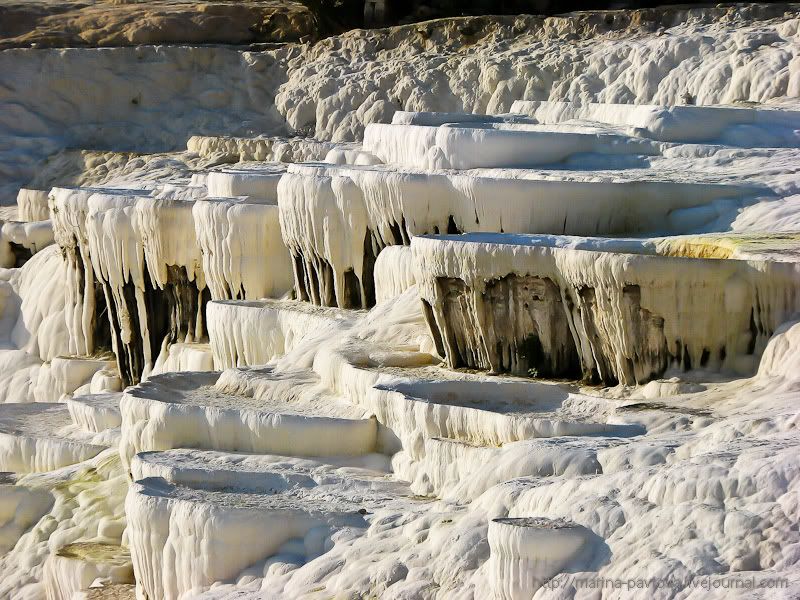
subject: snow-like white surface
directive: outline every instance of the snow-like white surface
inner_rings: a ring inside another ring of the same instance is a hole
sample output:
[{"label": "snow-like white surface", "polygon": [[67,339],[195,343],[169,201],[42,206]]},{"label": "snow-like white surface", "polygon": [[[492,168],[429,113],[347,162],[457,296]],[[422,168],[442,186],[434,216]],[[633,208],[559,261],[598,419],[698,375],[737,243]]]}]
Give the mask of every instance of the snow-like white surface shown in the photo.
[{"label": "snow-like white surface", "polygon": [[[148,450],[161,450],[184,446],[258,453],[286,453],[304,456],[329,456],[363,454],[375,449],[376,423],[374,419],[356,417],[358,413],[352,410],[344,413],[335,406],[306,406],[303,402],[289,403],[267,397],[228,392],[220,385],[215,386],[220,373],[160,374],[137,386],[126,390],[120,405],[122,416],[122,436],[120,451],[126,466],[137,452]],[[291,387],[291,379],[284,382]]]},{"label": "snow-like white surface", "polygon": [[207,311],[208,326],[215,366],[219,369],[246,366],[263,365],[289,352],[305,337],[312,336],[324,339],[342,330],[353,317],[345,312],[337,309],[310,306],[300,302],[263,300],[259,301],[215,301],[208,304]]},{"label": "snow-like white surface", "polygon": [[575,103],[536,101],[515,101],[510,108],[511,112],[529,115],[540,123],[546,124],[579,121],[595,122],[623,126],[630,129],[634,135],[667,142],[695,143],[700,142],[712,143],[719,140],[726,144],[749,147],[762,145],[769,147],[800,145],[800,136],[796,133],[800,125],[800,110],[771,110],[724,106],[669,106],[621,104]]},{"label": "snow-like white surface", "polygon": [[[385,502],[385,492],[376,484],[374,492],[367,480],[363,496],[356,500],[347,493],[337,494],[346,478],[339,478],[339,486],[322,480],[319,485],[312,479],[312,487],[301,486],[289,488],[278,472],[264,474],[264,488],[258,493],[237,491],[235,487],[226,487],[219,491],[200,490],[171,484],[158,477],[142,479],[131,486],[126,503],[129,525],[127,533],[131,548],[138,589],[149,597],[176,600],[191,591],[207,589],[215,582],[240,579],[252,580],[269,572],[281,572],[280,562],[295,566],[324,553],[332,544],[338,530],[364,529],[365,519],[359,511]],[[270,475],[281,483],[270,488]]]},{"label": "snow-like white surface", "polygon": [[53,498],[46,490],[34,490],[21,485],[15,485],[13,480],[0,482],[0,553],[4,554],[11,550],[25,531],[35,524],[52,506]]},{"label": "snow-like white surface", "polygon": [[[634,41],[624,35],[601,42],[581,31],[565,53],[560,35],[574,35],[575,20],[566,18],[541,21],[534,17],[507,18],[479,26],[478,42],[465,44],[459,25],[448,21],[429,25],[430,33],[423,35],[411,24],[402,31],[362,31],[310,48],[294,46],[258,52],[218,46],[170,46],[36,51],[18,48],[4,53],[0,72],[11,95],[4,100],[2,130],[9,140],[3,186],[8,205],[42,158],[64,147],[105,146],[146,150],[177,148],[192,134],[222,132],[232,135],[285,132],[287,128],[313,129],[318,139],[354,141],[362,136],[365,124],[389,122],[395,110],[494,113],[508,111],[515,100],[574,100],[637,104],[679,104],[687,92],[701,105],[746,101],[763,102],[797,95],[799,78],[792,58],[797,26],[792,15],[771,21],[748,21],[754,12],[739,8],[743,17],[732,15],[719,20],[687,12],[673,16],[664,32],[641,35]],[[268,161],[274,154],[271,142],[247,159]],[[95,75],[81,90],[60,83],[85,78],[86,73]],[[321,160],[330,147],[315,157],[292,155],[290,160]],[[51,65],[57,63],[64,80],[49,76]],[[260,146],[241,137],[241,146]],[[19,89],[12,84],[22,79],[27,85]],[[231,139],[238,160],[237,139]]]},{"label": "snow-like white surface", "polygon": [[13,267],[15,262],[12,254],[11,243],[33,254],[53,243],[54,239],[52,226],[49,220],[44,221],[26,222],[10,221],[3,223],[0,229],[0,244],[8,247],[0,250],[0,257],[5,256],[0,266]]},{"label": "snow-like white surface", "polygon": [[401,294],[411,287],[416,284],[415,266],[411,250],[408,246],[397,245],[387,247],[382,250],[375,261],[374,274],[376,301],[379,303]]},{"label": "snow-like white surface", "polygon": [[[281,573],[280,562],[294,568],[325,553],[335,542],[338,528],[357,532],[366,526],[365,515],[379,508],[409,502],[410,493],[404,484],[391,481],[380,467],[386,461],[377,455],[334,459],[325,463],[304,459],[265,455],[260,456],[193,450],[138,454],[131,466],[134,483],[129,493],[126,505],[130,525],[128,533],[140,590],[151,596],[175,599],[190,590],[207,588],[216,581],[237,579],[251,581],[270,573]],[[202,544],[207,548],[202,561],[182,562],[196,553],[185,549],[186,544]]]},{"label": "snow-like white surface", "polygon": [[491,581],[496,597],[501,600],[521,600],[532,597],[544,583],[560,572],[576,557],[587,542],[586,529],[573,523],[544,519],[504,518],[492,520],[489,525],[488,534],[490,549],[490,565]]},{"label": "snow-like white surface", "polygon": [[[293,165],[281,180],[278,190],[282,237],[295,258],[295,280],[302,298],[327,305],[366,306],[374,293],[371,261],[385,246],[408,243],[412,236],[428,233],[487,231],[521,233],[562,233],[574,235],[594,235],[654,232],[679,232],[701,227],[716,218],[724,206],[734,210],[746,199],[774,195],[764,186],[746,184],[728,185],[674,181],[576,181],[554,180],[515,171],[443,172],[399,171],[383,167],[342,167],[319,165]],[[347,272],[352,272],[356,282],[347,282]]]},{"label": "snow-like white surface", "polygon": [[92,354],[95,350],[95,342],[94,335],[97,305],[95,291],[95,273],[91,260],[88,232],[86,219],[89,211],[88,201],[94,190],[82,188],[61,188],[57,187],[52,189],[49,202],[52,219],[55,241],[63,252],[66,265],[66,274],[64,284],[64,293],[66,316],[66,325],[71,352],[77,354]]},{"label": "snow-like white surface", "polygon": [[[145,452],[137,454],[131,465],[132,478],[136,481],[150,477],[157,477],[179,485],[208,490],[232,489],[254,492],[270,490],[274,493],[291,491],[295,488],[306,488],[322,485],[343,485],[347,477],[383,480],[388,488],[392,484],[388,478],[389,466],[387,456],[379,454],[326,458],[324,462],[310,459],[266,454],[230,453],[206,450],[179,449],[159,452]],[[402,488],[402,484],[396,484],[396,488]]]},{"label": "snow-like white surface", "polygon": [[228,159],[234,162],[251,161],[285,162],[285,163],[323,160],[329,152],[340,149],[354,150],[354,144],[335,143],[300,137],[271,137],[263,136],[251,137],[203,136],[194,135],[187,140],[187,147],[189,151],[211,159]]},{"label": "snow-like white surface", "polygon": [[121,413],[119,408],[121,393],[111,393],[102,394],[76,395],[66,401],[67,406],[73,423],[82,430],[95,433],[99,433],[109,429],[118,428],[121,424]]},{"label": "snow-like white surface", "polygon": [[258,168],[244,169],[223,169],[219,171],[213,171],[208,174],[206,181],[209,195],[213,197],[229,197],[246,196],[262,200],[277,201],[277,184],[282,174],[286,171],[286,166],[279,163],[273,166],[264,166],[260,164]]},{"label": "snow-like white surface", "polygon": [[21,473],[50,471],[72,464],[79,463],[95,456],[103,450],[105,446],[72,439],[62,431],[71,424],[70,413],[64,404],[33,403],[31,404],[8,404],[0,405],[0,470]]},{"label": "snow-like white surface", "polygon": [[48,361],[57,356],[69,353],[69,337],[67,333],[65,317],[65,302],[62,287],[67,267],[62,260],[57,246],[50,246],[32,257],[20,270],[11,271],[6,290],[4,317],[9,319],[11,328],[6,331],[7,336],[6,341],[12,348],[18,348],[43,361]]},{"label": "snow-like white surface", "polygon": [[[264,200],[221,198],[207,198],[197,201],[192,209],[196,242],[202,256],[202,264],[212,298],[218,300],[238,298],[252,300],[267,297],[282,297],[291,287],[292,278],[289,253],[281,238],[279,219],[275,197]],[[270,175],[269,186],[277,185],[277,180]]]},{"label": "snow-like white surface", "polygon": [[660,148],[652,142],[618,135],[554,130],[533,125],[518,129],[482,123],[470,127],[451,125],[432,127],[414,125],[370,124],[364,130],[364,149],[372,153],[384,162],[407,167],[426,169],[465,169],[501,167],[520,168],[559,164],[575,154],[605,154],[656,155]]},{"label": "snow-like white surface", "polygon": [[46,473],[35,473],[19,478],[15,487],[22,487],[47,496],[49,501],[38,505],[30,502],[31,513],[38,510],[42,518],[34,518],[32,526],[22,532],[12,550],[0,558],[0,596],[7,598],[45,598],[44,566],[49,557],[68,544],[76,542],[93,542],[120,545],[126,520],[123,508],[128,485],[115,449],[108,449],[88,461]]},{"label": "snow-like white surface", "polygon": [[177,342],[169,345],[166,355],[162,352],[154,367],[152,374],[157,374],[169,372],[194,371],[214,371],[214,360],[211,346],[206,343],[189,343]]},{"label": "snow-like white surface", "polygon": [[84,542],[65,546],[49,557],[44,568],[44,582],[48,600],[71,600],[79,593],[92,587],[99,587],[103,585],[124,583],[129,584],[134,583],[133,570],[129,552],[118,545],[98,543]]},{"label": "snow-like white surface", "polygon": [[537,120],[515,115],[486,115],[470,113],[434,112],[419,112],[398,110],[393,113],[391,123],[398,125],[438,126],[449,124],[475,124],[502,123],[506,122],[513,123],[527,123],[536,124]]},{"label": "snow-like white surface", "polygon": [[50,214],[48,202],[48,191],[32,189],[21,188],[17,196],[17,206],[19,211],[18,215],[21,220],[26,221],[44,221],[50,219]]},{"label": "snow-like white surface", "polygon": [[[137,199],[136,204],[134,228],[141,235],[148,274],[153,284],[164,290],[169,283],[168,267],[184,268],[189,282],[196,282],[196,286],[201,290],[206,286],[202,269],[200,252],[195,240],[193,213],[194,202],[186,199],[156,199]],[[120,270],[124,277],[126,267],[123,260]]]}]

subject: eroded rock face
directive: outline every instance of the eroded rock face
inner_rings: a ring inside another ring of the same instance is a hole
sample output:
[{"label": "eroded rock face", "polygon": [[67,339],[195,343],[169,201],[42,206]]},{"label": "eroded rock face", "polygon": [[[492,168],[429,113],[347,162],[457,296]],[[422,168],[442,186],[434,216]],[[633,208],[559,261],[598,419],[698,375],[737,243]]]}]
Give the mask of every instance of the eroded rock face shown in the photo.
[{"label": "eroded rock face", "polygon": [[614,252],[553,248],[547,236],[476,235],[415,238],[412,247],[419,265],[418,279],[430,326],[449,365],[525,375],[564,376],[581,371],[584,379],[613,385],[645,383],[672,368],[681,370],[702,369],[752,373],[770,334],[797,309],[800,298],[800,280],[794,263],[693,259],[648,255],[648,249],[631,245]]},{"label": "eroded rock face", "polygon": [[90,355],[98,351],[111,350],[111,322],[106,314],[105,295],[102,284],[97,278],[91,261],[86,219],[88,211],[88,200],[92,192],[86,189],[54,188],[51,192],[49,201],[55,238],[67,266],[66,280],[64,284],[65,303],[67,307],[66,326],[69,333],[70,351],[75,354]]},{"label": "eroded rock face", "polygon": [[511,275],[488,282],[478,298],[462,280],[441,277],[437,282],[438,292],[442,299],[441,309],[446,325],[444,331],[446,338],[445,352],[454,367],[476,367],[496,373],[534,374],[546,377],[565,377],[579,373],[578,356],[559,288],[548,278]]},{"label": "eroded rock face", "polygon": [[146,271],[143,277],[141,289],[137,289],[133,283],[127,282],[120,288],[114,288],[107,282],[103,283],[111,324],[111,328],[114,333],[113,345],[118,358],[120,372],[126,384],[135,383],[153,367],[154,361],[169,345],[186,340],[203,340],[206,336],[203,318],[206,303],[211,299],[207,288],[199,290],[195,281],[189,281],[185,268],[172,265],[167,267],[168,277],[164,287],[155,286]]},{"label": "eroded rock face", "polygon": [[114,46],[130,46],[143,44],[212,43],[246,44],[261,42],[295,42],[306,36],[315,37],[318,33],[313,13],[303,3],[262,1],[239,3],[205,2],[198,4],[177,1],[167,2],[123,2],[119,3],[77,2],[63,0],[49,3],[4,2],[0,10],[2,21],[0,28],[0,48],[27,47],[45,48],[87,46],[93,47]]}]

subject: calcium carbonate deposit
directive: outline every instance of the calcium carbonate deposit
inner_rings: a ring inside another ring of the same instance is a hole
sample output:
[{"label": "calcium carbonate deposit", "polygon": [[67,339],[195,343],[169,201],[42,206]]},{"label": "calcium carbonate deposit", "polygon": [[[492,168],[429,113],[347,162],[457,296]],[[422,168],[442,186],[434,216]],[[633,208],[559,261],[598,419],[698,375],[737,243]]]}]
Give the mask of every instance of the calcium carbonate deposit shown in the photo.
[{"label": "calcium carbonate deposit", "polygon": [[246,9],[210,3],[196,14],[183,3],[44,6],[34,28],[10,1],[0,43],[0,600],[189,600],[321,599],[442,600],[800,598],[800,6],[773,4],[444,19],[317,39],[319,22],[302,4],[258,2]]}]

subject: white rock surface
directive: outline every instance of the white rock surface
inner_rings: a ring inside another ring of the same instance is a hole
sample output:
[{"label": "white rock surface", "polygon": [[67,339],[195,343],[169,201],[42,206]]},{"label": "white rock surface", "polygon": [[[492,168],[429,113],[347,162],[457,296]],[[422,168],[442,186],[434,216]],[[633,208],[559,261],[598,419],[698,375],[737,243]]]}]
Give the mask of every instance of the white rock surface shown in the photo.
[{"label": "white rock surface", "polygon": [[[324,484],[319,491],[312,487],[305,494],[299,490],[292,493],[270,491],[259,493],[243,492],[228,488],[218,491],[199,490],[170,484],[160,478],[145,478],[131,486],[126,503],[129,525],[128,532],[138,587],[146,596],[174,600],[192,591],[206,589],[215,582],[233,580],[250,573],[269,571],[270,563],[266,560],[273,556],[278,562],[305,561],[323,553],[338,528],[363,529],[366,522],[358,510],[368,499],[356,504],[346,497],[336,498]],[[289,553],[290,547],[294,550],[293,557],[280,556]],[[299,542],[289,546],[291,539]]]},{"label": "white rock surface", "polygon": [[0,489],[0,553],[4,554],[11,550],[25,531],[35,524],[52,506],[53,498],[51,494],[45,490],[34,490],[21,485],[15,485],[13,479],[4,474]]},{"label": "white rock surface", "polygon": [[73,423],[82,430],[95,433],[99,433],[109,429],[114,429],[120,427],[122,418],[119,406],[122,393],[107,393],[105,394],[77,395],[67,400],[67,406]]},{"label": "white rock surface", "polygon": [[[267,297],[281,297],[290,290],[292,282],[290,257],[281,237],[278,210],[275,199],[209,198],[196,201],[192,210],[197,244],[202,256],[202,265],[212,298],[216,300],[233,299],[254,300]],[[270,186],[277,184],[270,175]]]},{"label": "white rock surface", "polygon": [[771,333],[798,309],[798,264],[790,262],[720,260],[660,256],[636,240],[587,240],[541,236],[473,234],[462,236],[416,237],[411,244],[419,269],[417,275],[422,298],[428,303],[429,318],[438,330],[440,348],[451,366],[468,366],[520,374],[530,369],[556,375],[566,373],[577,358],[584,376],[614,383],[643,383],[671,367],[731,370],[743,374],[753,373]]},{"label": "white rock surface", "polygon": [[[288,453],[303,456],[328,456],[365,454],[375,449],[376,423],[374,419],[358,418],[358,411],[334,406],[308,405],[302,402],[287,402],[265,396],[239,394],[235,389],[228,393],[221,385],[215,386],[219,373],[161,374],[125,392],[120,405],[122,416],[122,436],[120,451],[126,466],[138,451],[190,447],[259,453]],[[285,378],[284,385],[293,386],[291,379]],[[263,378],[270,379],[270,373],[265,373]]]},{"label": "white rock surface", "polygon": [[471,126],[451,124],[435,127],[414,125],[370,124],[364,130],[364,149],[378,157],[383,162],[411,168],[432,169],[521,168],[558,164],[577,154],[605,154],[655,155],[659,153],[659,147],[649,141],[607,133],[593,133],[555,130],[537,125],[513,125],[476,123]]},{"label": "white rock surface", "polygon": [[586,530],[573,523],[543,519],[503,518],[491,520],[488,534],[491,556],[490,568],[495,596],[502,600],[521,600],[532,598],[539,588],[562,570],[564,566],[576,557],[587,541]]},{"label": "white rock surface", "polygon": [[344,167],[325,165],[293,165],[281,180],[278,191],[282,236],[294,258],[295,284],[303,301],[346,307],[371,307],[375,298],[373,264],[385,246],[409,244],[411,237],[424,234],[471,232],[541,233],[583,235],[686,231],[703,225],[716,216],[715,203],[737,205],[744,198],[773,195],[769,189],[756,185],[729,185],[668,181],[591,181],[551,180],[532,173],[501,169],[472,172],[432,172],[397,170],[386,167]]},{"label": "white rock surface", "polygon": [[51,497],[50,502],[44,504],[42,517],[24,531],[10,552],[0,557],[0,596],[8,598],[45,598],[46,594],[44,583],[44,565],[48,558],[66,545],[76,542],[94,542],[120,545],[125,527],[124,500],[128,486],[115,449],[108,449],[86,462],[45,473],[32,473],[18,479],[16,487],[22,486]]},{"label": "white rock surface", "polygon": [[206,182],[209,196],[214,197],[230,197],[245,196],[261,200],[277,202],[277,185],[281,175],[286,171],[286,166],[279,163],[272,165],[259,164],[253,168],[225,169],[209,172]]},{"label": "white rock surface", "polygon": [[22,264],[26,261],[27,257],[38,252],[54,242],[52,225],[48,219],[43,221],[27,222],[6,221],[0,228],[0,244],[7,247],[0,251],[0,256],[5,255],[3,267],[15,267],[15,263]]},{"label": "white rock surface", "polygon": [[19,218],[24,221],[45,221],[50,219],[50,214],[48,202],[48,191],[32,189],[21,188],[17,196],[17,204],[19,212]]},{"label": "white rock surface", "polygon": [[[612,598],[792,598],[800,595],[797,427],[800,272],[797,9],[780,4],[579,13],[548,19],[524,16],[445,19],[260,50],[215,46],[4,50],[0,60],[0,205],[18,197],[18,207],[0,207],[0,402],[0,431],[0,486],[0,598],[11,600],[132,598],[131,569],[138,599],[375,598],[390,600],[595,597],[585,582],[634,581],[634,588],[599,593]],[[757,591],[729,584],[756,581]]]},{"label": "white rock surface", "polygon": [[209,332],[216,368],[221,369],[266,364],[290,351],[306,337],[318,337],[324,339],[343,329],[354,319],[352,315],[338,309],[320,307],[293,301],[262,300],[258,301],[216,301],[209,303],[207,310]]},{"label": "white rock surface", "polygon": [[44,582],[48,600],[71,600],[75,595],[92,587],[111,584],[134,584],[133,570],[129,552],[117,545],[101,543],[82,542],[66,545],[48,558],[44,568]]},{"label": "white rock surface", "polygon": [[719,140],[731,145],[763,145],[773,147],[785,145],[796,146],[800,143],[796,130],[800,123],[800,112],[789,110],[769,110],[744,107],[716,106],[670,106],[597,103],[573,103],[538,101],[515,101],[511,106],[511,112],[529,115],[538,122],[546,124],[579,121],[595,122],[623,126],[639,136],[662,141],[691,143],[704,142],[709,143]]},{"label": "white rock surface", "polygon": [[71,424],[70,413],[64,404],[34,403],[32,404],[10,404],[0,405],[0,470],[19,473],[41,472],[50,471],[69,465],[82,462],[97,455],[107,447],[72,438],[65,430]]}]

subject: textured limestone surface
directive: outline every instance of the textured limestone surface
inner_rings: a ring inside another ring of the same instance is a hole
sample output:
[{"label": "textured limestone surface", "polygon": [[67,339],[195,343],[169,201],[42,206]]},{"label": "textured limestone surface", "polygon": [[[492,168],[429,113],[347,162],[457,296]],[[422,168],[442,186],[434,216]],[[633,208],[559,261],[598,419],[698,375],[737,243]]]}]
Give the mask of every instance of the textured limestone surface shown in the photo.
[{"label": "textured limestone surface", "polygon": [[[0,306],[0,598],[11,600],[207,600],[377,598],[389,600],[800,598],[800,436],[797,428],[800,382],[800,9],[776,4],[591,12],[547,18],[524,16],[447,19],[292,43],[311,11],[291,3],[152,3],[0,2],[0,165]],[[286,44],[243,47],[272,35]]]}]

